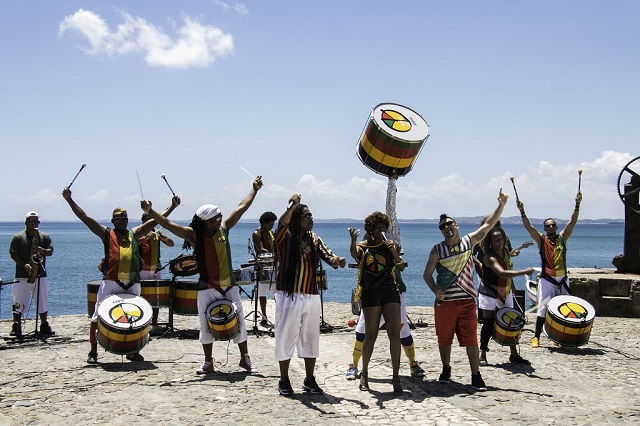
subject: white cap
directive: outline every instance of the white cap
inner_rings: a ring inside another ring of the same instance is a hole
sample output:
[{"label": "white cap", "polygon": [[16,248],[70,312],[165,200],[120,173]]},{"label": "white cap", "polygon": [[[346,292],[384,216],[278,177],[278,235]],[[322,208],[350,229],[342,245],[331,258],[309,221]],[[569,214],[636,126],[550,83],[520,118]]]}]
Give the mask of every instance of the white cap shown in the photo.
[{"label": "white cap", "polygon": [[222,213],[221,212],[218,206],[210,204],[205,204],[196,210],[196,214],[200,219],[204,221],[212,218]]},{"label": "white cap", "polygon": [[38,213],[34,211],[30,211],[26,213],[26,219],[30,218],[31,217],[39,217]]}]

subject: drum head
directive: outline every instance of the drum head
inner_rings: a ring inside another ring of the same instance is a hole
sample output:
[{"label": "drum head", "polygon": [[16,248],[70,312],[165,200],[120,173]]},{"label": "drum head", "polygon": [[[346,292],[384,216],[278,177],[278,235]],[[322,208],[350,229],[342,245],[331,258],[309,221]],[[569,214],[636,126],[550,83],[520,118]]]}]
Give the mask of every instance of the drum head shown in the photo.
[{"label": "drum head", "polygon": [[143,327],[151,321],[152,313],[151,305],[142,297],[131,294],[116,294],[107,297],[102,302],[98,310],[98,315],[100,319],[110,326],[121,329],[128,329],[132,327]]},{"label": "drum head", "polygon": [[425,120],[416,112],[411,109],[395,103],[383,103],[376,106],[372,112],[371,117],[375,122],[380,130],[392,137],[400,140],[407,141],[422,142],[429,136],[429,127]]},{"label": "drum head", "polygon": [[496,321],[504,328],[510,330],[519,329],[524,327],[524,316],[517,310],[513,308],[504,307],[496,312]]},{"label": "drum head", "polygon": [[548,311],[557,317],[562,319],[570,323],[576,323],[589,322],[593,320],[595,316],[595,310],[591,304],[585,300],[574,296],[566,295],[561,295],[551,299],[548,305]]},{"label": "drum head", "polygon": [[191,276],[197,274],[198,272],[197,260],[194,254],[187,255],[181,255],[174,259],[170,261],[169,267],[172,274],[176,276]]},{"label": "drum head", "polygon": [[207,314],[210,320],[214,322],[223,321],[227,318],[236,312],[236,308],[235,303],[228,300],[216,300],[209,305],[207,309]]}]

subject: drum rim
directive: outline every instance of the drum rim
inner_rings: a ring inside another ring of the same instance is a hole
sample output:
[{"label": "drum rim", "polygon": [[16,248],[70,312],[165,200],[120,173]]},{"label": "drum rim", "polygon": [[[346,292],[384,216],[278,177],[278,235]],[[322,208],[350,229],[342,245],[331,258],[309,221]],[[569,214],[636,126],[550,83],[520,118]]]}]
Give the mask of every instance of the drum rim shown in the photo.
[{"label": "drum rim", "polygon": [[[559,295],[554,297],[549,301],[548,306],[547,312],[565,321],[575,324],[580,324],[589,321],[593,321],[596,315],[595,308],[586,300],[576,296],[570,295]],[[567,302],[571,302],[583,305],[587,310],[588,314],[586,318],[582,319],[578,319],[566,318],[563,316],[561,316],[558,308],[561,304]],[[553,312],[557,310],[557,314]]]},{"label": "drum rim", "polygon": [[525,318],[524,314],[515,308],[511,307],[504,307],[495,312],[495,322],[503,326],[502,328],[512,331],[516,328],[512,328],[502,320],[502,315],[499,313],[504,310],[508,312],[511,311],[516,312],[519,316],[521,320],[521,325],[516,329],[522,329],[525,325]]},{"label": "drum rim", "polygon": [[[376,123],[377,127],[386,134],[393,137],[393,134],[387,131],[388,126],[381,126],[376,119],[375,112],[379,109],[384,105],[397,106],[405,109],[415,114],[420,118],[426,129],[426,135],[421,139],[406,139],[406,141],[424,141],[429,136],[429,132],[430,128],[428,124],[424,118],[416,111],[411,108],[397,103],[392,103],[384,102],[375,106],[372,110],[370,114],[368,122],[372,120]],[[400,134],[402,132],[396,132]]]}]

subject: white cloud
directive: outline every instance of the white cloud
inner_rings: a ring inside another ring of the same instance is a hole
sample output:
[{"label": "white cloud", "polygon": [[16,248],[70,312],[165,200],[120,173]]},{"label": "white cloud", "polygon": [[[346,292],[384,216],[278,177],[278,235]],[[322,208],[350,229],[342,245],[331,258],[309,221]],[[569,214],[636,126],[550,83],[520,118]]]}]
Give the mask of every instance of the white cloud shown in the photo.
[{"label": "white cloud", "polygon": [[[240,15],[245,15],[249,14],[247,6],[241,3],[234,3],[233,8],[234,11]],[[230,7],[229,3],[218,0],[214,0],[214,4],[222,9],[223,12],[227,12],[231,9],[231,5]]]},{"label": "white cloud", "polygon": [[66,16],[59,26],[59,36],[64,35],[69,32],[76,33],[88,41],[89,47],[84,49],[87,54],[95,56],[113,58],[121,55],[138,53],[143,55],[146,63],[155,67],[177,68],[206,67],[219,58],[231,54],[234,50],[233,36],[216,27],[202,24],[189,16],[183,16],[184,25],[176,28],[174,38],[167,34],[161,29],[141,18],[135,18],[123,11],[119,12],[123,22],[119,24],[115,30],[111,31],[107,23],[98,15],[93,12],[80,9],[72,15]]}]

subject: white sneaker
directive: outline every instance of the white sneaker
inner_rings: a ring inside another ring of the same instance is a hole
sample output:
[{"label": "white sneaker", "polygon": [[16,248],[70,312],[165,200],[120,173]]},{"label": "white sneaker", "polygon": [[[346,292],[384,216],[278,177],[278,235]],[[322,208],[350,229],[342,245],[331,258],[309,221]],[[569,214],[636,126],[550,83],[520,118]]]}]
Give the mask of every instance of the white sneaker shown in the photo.
[{"label": "white sneaker", "polygon": [[251,373],[255,373],[259,370],[253,365],[251,360],[249,354],[244,354],[241,359],[239,363],[239,366]]},{"label": "white sneaker", "polygon": [[205,361],[200,368],[196,370],[197,375],[198,374],[206,374],[215,372],[214,368],[214,364],[213,360],[211,361]]}]

